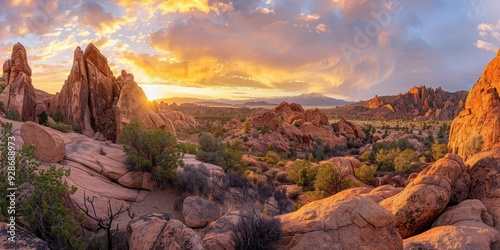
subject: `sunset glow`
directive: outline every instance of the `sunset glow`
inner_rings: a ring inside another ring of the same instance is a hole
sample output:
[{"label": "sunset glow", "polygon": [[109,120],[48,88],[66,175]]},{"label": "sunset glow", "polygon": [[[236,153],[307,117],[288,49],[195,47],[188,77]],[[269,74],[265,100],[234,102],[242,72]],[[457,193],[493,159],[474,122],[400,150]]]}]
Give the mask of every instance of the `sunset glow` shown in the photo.
[{"label": "sunset glow", "polygon": [[405,91],[415,85],[440,86],[449,91],[468,89],[481,73],[481,69],[500,45],[498,12],[500,4],[492,0],[482,1],[482,5],[472,0],[450,1],[343,1],[303,0],[288,2],[269,0],[234,1],[230,0],[193,0],[171,1],[149,0],[136,1],[124,0],[82,1],[78,3],[62,1],[1,1],[0,6],[0,56],[2,61],[8,58],[13,44],[20,42],[26,47],[33,72],[33,85],[50,93],[58,92],[69,74],[75,48],[79,45],[83,50],[88,43],[94,43],[107,58],[115,75],[124,69],[133,74],[137,82],[143,86],[150,99],[178,96],[240,99],[259,96],[288,95],[317,92],[350,100],[368,99],[374,94],[391,94]]}]

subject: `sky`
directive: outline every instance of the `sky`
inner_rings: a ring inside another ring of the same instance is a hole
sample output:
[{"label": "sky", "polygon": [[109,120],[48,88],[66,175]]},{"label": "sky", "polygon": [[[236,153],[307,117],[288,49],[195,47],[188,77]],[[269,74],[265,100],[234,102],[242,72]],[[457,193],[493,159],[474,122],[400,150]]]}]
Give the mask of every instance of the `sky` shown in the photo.
[{"label": "sky", "polygon": [[91,42],[107,57],[115,76],[123,69],[133,74],[150,98],[189,97],[212,99],[224,98],[237,99],[277,96],[290,96],[314,92],[347,100],[366,100],[376,95],[385,95],[406,92],[413,86],[441,87],[448,91],[469,90],[476,81],[489,61],[496,55],[500,42],[500,2],[495,0],[245,0],[102,0],[96,1],[0,0],[0,62],[9,59],[14,43],[20,42],[26,47],[34,86],[50,93],[58,93],[69,73],[73,60],[73,52],[78,45],[83,49]]}]

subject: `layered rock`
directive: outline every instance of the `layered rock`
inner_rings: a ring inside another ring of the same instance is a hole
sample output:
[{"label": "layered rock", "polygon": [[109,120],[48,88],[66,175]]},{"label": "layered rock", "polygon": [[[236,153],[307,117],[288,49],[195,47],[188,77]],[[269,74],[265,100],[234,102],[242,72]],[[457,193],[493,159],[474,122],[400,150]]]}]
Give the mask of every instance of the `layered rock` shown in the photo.
[{"label": "layered rock", "polygon": [[466,159],[476,153],[477,149],[471,148],[471,142],[470,138],[481,136],[483,142],[480,149],[485,150],[492,149],[494,145],[500,142],[500,98],[499,94],[500,90],[500,50],[497,55],[485,68],[482,76],[471,89],[466,101],[464,109],[459,114],[452,123],[448,145],[451,152],[459,154]]},{"label": "layered rock", "polygon": [[449,204],[457,203],[467,198],[470,185],[470,178],[462,160],[458,155],[452,154],[447,154],[446,156],[428,167],[419,173],[417,177],[410,182],[403,191],[380,202],[380,205],[389,210],[394,216],[399,234],[404,238],[414,235],[421,232],[430,225]]},{"label": "layered rock", "polygon": [[500,233],[492,228],[493,222],[484,205],[478,200],[465,200],[456,206],[447,208],[445,212],[434,222],[431,229],[421,234],[405,239],[404,244],[405,249],[500,249]]},{"label": "layered rock", "polygon": [[113,108],[118,86],[114,80],[113,76],[106,59],[94,45],[90,43],[83,52],[80,47],[75,48],[73,63],[71,71],[60,92],[54,97],[53,102],[50,108],[53,113],[60,111],[64,114],[63,122],[74,127],[80,127],[83,134],[92,137],[96,131],[102,134],[108,139],[114,140],[116,135],[115,112]]},{"label": "layered rock", "polygon": [[22,44],[18,43],[13,46],[11,58],[6,61],[3,66],[3,73],[2,78],[6,79],[0,83],[4,90],[0,95],[0,100],[3,104],[3,110],[13,110],[17,112],[19,121],[37,121],[36,112],[36,94],[33,86],[31,76],[32,72],[28,63],[26,50]]},{"label": "layered rock", "polygon": [[353,194],[348,190],[327,198],[309,203],[295,212],[279,216],[282,225],[283,237],[281,243],[282,249],[307,249],[312,247],[318,249],[402,249],[403,244],[401,236],[398,234],[392,214],[372,200],[357,194]]},{"label": "layered rock", "polygon": [[415,86],[406,93],[392,96],[377,96],[367,101],[363,101],[349,105],[338,107],[328,111],[335,115],[351,118],[378,119],[397,119],[420,120],[452,120],[461,111],[464,106],[467,93],[466,91],[460,91],[451,93],[445,91],[440,88],[435,89],[424,86]]},{"label": "layered rock", "polygon": [[65,146],[64,142],[58,135],[48,132],[49,129],[37,124],[33,122],[25,122],[21,127],[20,133],[24,141],[25,145],[35,145],[36,148],[34,153],[40,160],[51,163],[55,163],[61,161],[65,154]]}]

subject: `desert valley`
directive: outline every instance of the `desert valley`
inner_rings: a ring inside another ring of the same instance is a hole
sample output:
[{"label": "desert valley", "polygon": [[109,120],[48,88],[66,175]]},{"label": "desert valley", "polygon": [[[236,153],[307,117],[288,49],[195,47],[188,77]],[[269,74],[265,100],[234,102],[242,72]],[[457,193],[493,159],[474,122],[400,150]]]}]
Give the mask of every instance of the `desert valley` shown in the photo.
[{"label": "desert valley", "polygon": [[[78,5],[81,12],[61,11],[68,6],[57,0],[55,6],[21,1],[12,4],[0,3],[0,27],[22,8],[38,18],[0,30],[0,60],[3,64],[0,80],[0,249],[178,249],[203,250],[330,249],[349,250],[500,249],[500,50],[492,43],[477,39],[475,47],[488,52],[489,63],[467,67],[482,60],[467,53],[445,60],[436,55],[433,43],[412,37],[426,37],[424,26],[434,35],[446,29],[432,30],[407,7],[440,9],[433,4],[389,2],[355,4],[321,1],[301,1],[287,5],[274,1],[181,1],[152,1],[136,7],[132,1],[118,1],[126,12],[109,10],[114,4],[89,2]],[[55,28],[69,14],[79,32],[67,36],[72,43],[50,42],[48,49],[40,49],[45,37],[62,36],[72,25],[56,28],[57,35],[39,35],[45,25]],[[500,24],[476,24],[481,39],[499,37]],[[408,32],[411,42],[400,43],[399,23],[413,27]],[[354,37],[354,46],[338,40],[323,42],[338,33]],[[459,42],[438,47],[447,55],[459,52]],[[461,83],[437,85],[436,80],[461,79]],[[459,32],[445,39],[464,41]],[[366,30],[349,29],[366,22]],[[377,21],[375,36],[370,28]],[[440,72],[430,70],[439,63]],[[453,71],[454,78],[443,77]],[[137,46],[132,49],[124,40]]]}]

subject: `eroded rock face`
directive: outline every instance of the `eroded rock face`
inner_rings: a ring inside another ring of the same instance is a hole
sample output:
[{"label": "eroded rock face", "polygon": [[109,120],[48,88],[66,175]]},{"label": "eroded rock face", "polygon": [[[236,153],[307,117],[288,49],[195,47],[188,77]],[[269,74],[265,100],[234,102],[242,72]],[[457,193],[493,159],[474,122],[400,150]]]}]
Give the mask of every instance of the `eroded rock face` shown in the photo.
[{"label": "eroded rock face", "polygon": [[231,212],[221,217],[216,221],[211,223],[206,230],[204,235],[202,239],[203,243],[203,247],[206,249],[235,249],[236,244],[234,241],[235,234],[234,231],[235,226],[240,220],[241,215],[237,212]]},{"label": "eroded rock face", "polygon": [[229,131],[230,137],[225,139],[229,141],[237,137],[247,138],[246,142],[243,146],[262,152],[266,152],[269,145],[278,151],[288,153],[291,149],[297,151],[308,150],[312,150],[318,142],[333,149],[337,145],[346,145],[347,141],[345,137],[336,135],[329,124],[327,116],[318,109],[304,110],[300,104],[283,102],[269,111],[248,117],[244,124],[236,125],[233,120],[225,126],[228,128],[234,128]]},{"label": "eroded rock face", "polygon": [[492,228],[493,224],[492,219],[488,213],[486,207],[478,200],[466,200],[455,206],[447,208],[445,212],[434,222],[431,229],[421,234],[405,239],[404,244],[405,249],[500,249],[500,233]]},{"label": "eroded rock face", "polygon": [[338,133],[342,135],[343,133],[348,138],[352,140],[361,139],[365,137],[364,133],[353,123],[348,121],[344,118],[342,118],[337,122],[338,128]]},{"label": "eroded rock face", "polygon": [[401,236],[398,234],[393,216],[385,209],[372,200],[361,195],[353,194],[348,190],[327,198],[309,203],[297,211],[289,214],[278,216],[282,224],[283,238],[280,244],[283,249],[310,249],[313,245],[315,249],[402,249],[403,246]]},{"label": "eroded rock face", "polygon": [[204,227],[210,223],[210,222],[214,221],[220,217],[220,208],[208,201],[200,197],[194,196],[190,196],[185,198],[183,204],[183,212],[184,220],[187,226],[193,228],[197,228]]},{"label": "eroded rock face", "polygon": [[187,227],[179,221],[174,219],[170,219],[170,214],[147,214],[149,215],[142,216],[129,222],[127,226],[127,240],[129,249],[183,249],[202,250],[204,249],[199,236],[191,229]]},{"label": "eroded rock face", "polygon": [[3,108],[6,110],[14,110],[17,112],[19,121],[37,121],[36,112],[36,95],[35,90],[32,84],[31,75],[31,69],[28,63],[26,50],[22,44],[18,43],[13,46],[11,58],[4,63],[3,68],[3,73],[2,78],[6,78],[1,84],[5,89],[0,95],[0,100],[3,104]]},{"label": "eroded rock face", "polygon": [[500,52],[485,68],[482,76],[473,87],[467,97],[464,108],[454,120],[451,127],[448,146],[451,152],[459,154],[466,160],[475,153],[468,149],[469,139],[474,136],[482,136],[483,143],[481,150],[487,150],[492,149],[494,145],[500,142],[500,98],[499,94],[500,90]]},{"label": "eroded rock face", "polygon": [[40,239],[35,237],[32,233],[16,225],[15,234],[15,242],[10,241],[8,240],[9,234],[7,231],[11,230],[7,222],[0,222],[0,235],[2,236],[0,240],[0,249],[38,250],[49,250],[48,244],[44,241]]},{"label": "eroded rock face", "polygon": [[432,223],[437,216],[451,203],[457,203],[467,198],[468,192],[470,185],[470,178],[462,160],[458,155],[452,154],[447,154],[446,156],[428,167],[419,173],[417,177],[410,182],[403,191],[380,202],[381,206],[389,210],[394,216],[399,234],[404,238],[414,235],[421,232]]},{"label": "eroded rock face", "polygon": [[60,92],[54,97],[53,102],[50,108],[52,112],[61,111],[64,116],[62,121],[75,127],[79,126],[83,134],[92,137],[96,131],[100,133],[107,139],[114,140],[116,135],[115,112],[113,108],[113,104],[117,91],[118,87],[106,59],[94,45],[90,43],[83,52],[80,47],[77,47],[74,53],[73,65],[71,71]]},{"label": "eroded rock face", "polygon": [[24,141],[25,145],[36,145],[35,154],[38,158],[45,162],[54,163],[61,161],[64,157],[65,153],[65,146],[64,142],[57,134],[53,134],[47,131],[50,128],[44,128],[44,127],[33,122],[25,122],[21,127],[21,135]]}]

